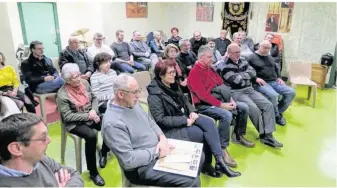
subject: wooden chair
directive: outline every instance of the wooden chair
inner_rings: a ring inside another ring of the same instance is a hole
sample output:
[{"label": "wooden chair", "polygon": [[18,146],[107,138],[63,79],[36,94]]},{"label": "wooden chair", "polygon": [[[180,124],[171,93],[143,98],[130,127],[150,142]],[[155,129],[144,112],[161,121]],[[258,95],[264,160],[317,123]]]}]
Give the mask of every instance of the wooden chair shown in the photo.
[{"label": "wooden chair", "polygon": [[139,85],[139,86],[142,90],[140,96],[140,100],[139,98],[140,103],[147,105],[148,105],[147,100],[148,95],[147,86],[150,84],[151,80],[150,74],[149,71],[142,71],[140,72],[135,72],[133,75],[134,77],[137,81]]},{"label": "wooden chair", "polygon": [[316,95],[317,89],[317,84],[311,80],[312,68],[312,63],[309,61],[303,61],[298,60],[294,61],[291,61],[288,65],[289,82],[290,82],[292,88],[296,88],[296,85],[301,85],[308,86],[308,91],[307,100],[310,100],[311,94],[313,91],[313,96],[312,107],[315,108]]}]

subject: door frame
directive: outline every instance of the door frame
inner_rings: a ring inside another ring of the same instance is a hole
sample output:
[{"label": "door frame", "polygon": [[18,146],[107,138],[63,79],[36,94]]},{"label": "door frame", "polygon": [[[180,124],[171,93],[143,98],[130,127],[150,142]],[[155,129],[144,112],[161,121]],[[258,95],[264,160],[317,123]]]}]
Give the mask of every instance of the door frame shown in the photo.
[{"label": "door frame", "polygon": [[[59,29],[59,24],[58,17],[57,6],[55,2],[33,2],[36,3],[47,3],[52,4],[54,17],[55,27],[56,33],[56,37],[58,49],[58,53],[60,53],[62,50],[61,45],[62,47],[61,40]],[[19,15],[21,26],[22,34],[24,42],[25,45],[29,45],[28,39],[27,38],[25,25],[23,12],[22,3],[33,3],[31,2],[19,2],[17,3]],[[38,40],[37,38],[36,40]]]}]

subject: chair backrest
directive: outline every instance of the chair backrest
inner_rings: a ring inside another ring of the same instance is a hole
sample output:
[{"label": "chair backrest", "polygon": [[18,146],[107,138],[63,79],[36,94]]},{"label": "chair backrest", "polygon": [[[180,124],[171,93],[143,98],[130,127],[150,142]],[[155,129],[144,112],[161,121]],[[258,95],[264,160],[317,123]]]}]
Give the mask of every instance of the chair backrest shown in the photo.
[{"label": "chair backrest", "polygon": [[58,62],[59,61],[59,57],[50,58],[52,59],[52,61],[53,65],[56,70],[60,73],[61,73],[60,70],[60,68]]},{"label": "chair backrest", "polygon": [[137,81],[139,85],[139,86],[142,90],[141,97],[143,98],[147,98],[148,94],[147,90],[147,86],[150,84],[151,80],[150,74],[149,71],[143,71],[139,72],[135,72],[133,75],[134,77]]},{"label": "chair backrest", "polygon": [[289,77],[305,77],[311,79],[312,69],[312,63],[310,61],[306,61],[294,60],[296,61],[292,61],[287,65],[288,69]]}]

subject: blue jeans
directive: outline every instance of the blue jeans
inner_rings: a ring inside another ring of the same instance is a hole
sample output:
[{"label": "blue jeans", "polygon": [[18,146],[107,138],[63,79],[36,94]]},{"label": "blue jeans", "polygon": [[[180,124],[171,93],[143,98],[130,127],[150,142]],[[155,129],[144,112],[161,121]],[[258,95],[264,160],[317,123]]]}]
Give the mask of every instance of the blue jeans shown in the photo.
[{"label": "blue jeans", "polygon": [[136,61],[134,61],[134,65],[132,66],[126,63],[120,63],[122,70],[122,72],[133,73],[134,73],[135,69],[139,70],[140,71],[144,71],[146,70],[146,66]]},{"label": "blue jeans", "polygon": [[59,76],[53,80],[47,81],[42,83],[38,85],[35,91],[35,93],[42,94],[56,92],[64,83],[64,82],[61,76]]},{"label": "blue jeans", "polygon": [[[293,100],[296,94],[295,90],[292,88],[286,85],[282,85],[277,83],[277,81],[273,81],[271,82],[267,82],[267,85],[263,86],[258,86],[257,85],[256,90],[261,93],[269,99],[272,103],[274,107],[275,114],[275,118],[283,114],[289,106]],[[282,97],[281,100],[279,100],[279,95],[283,96]]]},{"label": "blue jeans", "polygon": [[[230,136],[230,127],[233,117],[232,112],[228,110],[213,106],[205,105],[199,105],[197,107],[200,113],[208,116],[216,120],[219,120],[218,130],[220,138],[220,143],[222,148],[226,148],[229,146]],[[237,109],[240,122],[237,128],[238,131],[242,134],[244,134],[246,130],[248,116],[248,112],[249,110],[247,105],[241,102],[236,102],[237,104]]]}]

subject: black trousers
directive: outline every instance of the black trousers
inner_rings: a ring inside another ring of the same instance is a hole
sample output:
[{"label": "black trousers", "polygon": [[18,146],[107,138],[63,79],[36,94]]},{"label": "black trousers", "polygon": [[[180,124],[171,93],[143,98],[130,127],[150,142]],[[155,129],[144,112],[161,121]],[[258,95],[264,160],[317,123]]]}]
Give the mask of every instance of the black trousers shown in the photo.
[{"label": "black trousers", "polygon": [[[95,124],[95,122],[92,126],[88,126],[84,124],[80,125],[78,125],[74,128],[69,131],[70,133],[78,136],[84,139],[85,141],[85,154],[86,158],[87,168],[89,171],[90,175],[96,175],[98,174],[96,157],[96,149],[97,139],[95,131],[92,129],[101,130],[101,123]],[[107,154],[110,150],[103,141],[101,152],[103,156],[107,155]]]},{"label": "black trousers", "polygon": [[212,162],[212,154],[215,156],[223,156],[223,152],[221,147],[219,135],[217,128],[213,121],[210,119],[202,116],[198,116],[200,117],[195,121],[194,125],[185,128],[187,131],[190,141],[195,142],[204,143],[205,163],[206,164],[211,164]]}]

